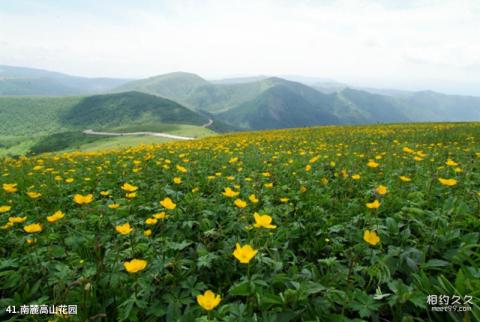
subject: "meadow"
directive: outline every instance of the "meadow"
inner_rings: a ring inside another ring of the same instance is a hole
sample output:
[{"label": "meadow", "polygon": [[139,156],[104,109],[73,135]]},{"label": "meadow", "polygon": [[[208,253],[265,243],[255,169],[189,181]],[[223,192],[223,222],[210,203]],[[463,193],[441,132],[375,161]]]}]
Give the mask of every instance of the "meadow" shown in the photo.
[{"label": "meadow", "polygon": [[[479,301],[480,293],[480,123],[475,123],[419,124],[321,127],[242,133],[204,138],[200,140],[149,145],[114,151],[68,152],[0,160],[0,319],[15,321],[87,321],[406,321],[480,321]],[[78,304],[78,315],[32,316],[7,313],[4,308],[24,304]],[[431,309],[432,296],[458,297],[472,309],[464,312],[436,312]]]}]

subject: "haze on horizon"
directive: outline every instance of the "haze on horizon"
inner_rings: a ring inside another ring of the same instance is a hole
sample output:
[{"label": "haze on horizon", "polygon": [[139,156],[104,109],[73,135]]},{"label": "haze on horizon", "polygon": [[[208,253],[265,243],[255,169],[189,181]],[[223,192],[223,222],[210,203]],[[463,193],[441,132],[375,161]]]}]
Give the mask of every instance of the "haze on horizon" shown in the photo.
[{"label": "haze on horizon", "polygon": [[416,90],[430,89],[453,94],[480,95],[480,2],[475,0],[361,0],[357,1],[339,0],[312,1],[304,0],[291,0],[223,1],[219,0],[137,1],[90,0],[61,2],[53,0],[0,1],[0,64],[38,68],[91,77],[141,78],[180,70],[196,73],[206,78],[215,79],[237,76],[270,75],[300,75],[335,80],[353,85]]}]

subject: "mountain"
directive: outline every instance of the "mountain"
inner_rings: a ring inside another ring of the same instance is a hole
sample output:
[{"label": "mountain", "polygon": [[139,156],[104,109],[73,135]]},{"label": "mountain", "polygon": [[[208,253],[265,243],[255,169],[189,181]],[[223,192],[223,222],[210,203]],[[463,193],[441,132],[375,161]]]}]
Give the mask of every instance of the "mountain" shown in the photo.
[{"label": "mountain", "polygon": [[110,94],[81,97],[0,97],[0,154],[25,154],[31,147],[37,152],[52,151],[56,149],[68,148],[70,144],[81,144],[99,140],[105,137],[92,137],[84,135],[82,131],[87,129],[102,130],[117,132],[138,132],[142,131],[163,132],[179,135],[194,137],[214,134],[214,130],[219,132],[231,130],[231,126],[215,120],[207,129],[205,125],[209,123],[211,117],[193,111],[173,101],[144,93],[136,92],[123,92],[125,93]]},{"label": "mountain", "polygon": [[0,65],[0,96],[56,96],[79,95],[104,92],[128,82],[130,80],[107,78],[88,78],[75,76],[38,69],[12,66]]},{"label": "mountain", "polygon": [[194,74],[180,73],[172,73],[126,84],[117,89],[130,88],[169,98],[199,112],[208,113],[234,127],[245,129],[258,129],[328,124],[357,124],[429,121],[479,121],[480,98],[473,97],[445,95],[433,92],[413,92],[390,90],[351,88],[344,84],[316,78],[295,77],[297,79],[313,83],[312,87],[300,82],[292,81],[277,77],[245,79],[241,78],[236,82],[234,78],[224,82],[209,82]]},{"label": "mountain", "polygon": [[87,97],[82,100],[60,116],[61,123],[80,128],[104,128],[122,126],[130,124],[137,124],[157,122],[160,123],[176,123],[196,125],[208,124],[209,118],[194,112],[175,102],[167,99],[156,96],[138,92],[123,92],[125,93],[98,95]]},{"label": "mountain", "polygon": [[232,124],[248,129],[262,129],[285,128],[319,125],[338,124],[339,120],[331,114],[314,105],[301,95],[285,85],[277,85],[268,89],[253,99],[223,113],[217,114],[218,118]]},{"label": "mountain", "polygon": [[132,91],[137,91],[155,95],[174,100],[185,105],[193,90],[203,85],[209,85],[210,83],[197,75],[191,73],[181,72],[172,73],[156,76],[140,80],[132,81],[115,88],[115,92]]}]

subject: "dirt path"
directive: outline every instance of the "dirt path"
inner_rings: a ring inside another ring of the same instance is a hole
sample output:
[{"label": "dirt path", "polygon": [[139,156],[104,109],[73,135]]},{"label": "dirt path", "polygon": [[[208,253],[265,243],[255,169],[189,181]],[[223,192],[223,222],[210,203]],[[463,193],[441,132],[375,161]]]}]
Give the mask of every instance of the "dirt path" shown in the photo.
[{"label": "dirt path", "polygon": [[203,125],[201,126],[205,128],[210,126],[211,124],[212,126],[213,120],[211,119],[209,119],[208,123],[203,124]]},{"label": "dirt path", "polygon": [[112,132],[98,132],[91,129],[88,129],[83,131],[84,134],[91,135],[113,136],[135,136],[144,135],[162,137],[180,140],[194,140],[194,138],[175,135],[165,133],[155,132],[128,132],[124,133]]}]

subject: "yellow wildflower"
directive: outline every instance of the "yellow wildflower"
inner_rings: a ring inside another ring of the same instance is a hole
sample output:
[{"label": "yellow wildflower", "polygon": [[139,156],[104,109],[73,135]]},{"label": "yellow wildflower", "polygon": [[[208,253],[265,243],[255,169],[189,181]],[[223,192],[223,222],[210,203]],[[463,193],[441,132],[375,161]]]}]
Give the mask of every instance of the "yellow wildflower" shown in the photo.
[{"label": "yellow wildflower", "polygon": [[442,185],[447,186],[453,186],[457,184],[457,180],[455,179],[450,179],[438,178],[439,181]]},{"label": "yellow wildflower", "polygon": [[32,224],[24,226],[24,231],[28,233],[37,233],[42,231],[43,229],[41,224],[35,223],[33,224]]},{"label": "yellow wildflower", "polygon": [[236,192],[231,189],[231,188],[228,187],[224,189],[224,192],[222,192],[223,195],[230,198],[234,197],[240,194],[238,193],[240,192]]},{"label": "yellow wildflower", "polygon": [[11,206],[5,205],[1,206],[0,207],[0,213],[4,213],[9,211],[11,210]]},{"label": "yellow wildflower", "polygon": [[383,185],[379,185],[376,189],[376,193],[380,195],[384,195],[388,192],[388,188],[387,187]]},{"label": "yellow wildflower", "polygon": [[91,203],[93,200],[93,194],[89,194],[85,195],[76,194],[73,199],[75,203],[79,204],[80,205],[85,205]]},{"label": "yellow wildflower", "polygon": [[235,206],[237,206],[239,208],[245,208],[247,205],[248,204],[244,201],[240,199],[236,199],[234,202]]},{"label": "yellow wildflower", "polygon": [[203,295],[201,294],[196,296],[197,302],[203,309],[204,309],[208,311],[212,310],[217,306],[218,306],[221,301],[221,299],[220,295],[216,295],[216,294],[209,290],[206,290]]},{"label": "yellow wildflower", "polygon": [[167,209],[172,210],[176,208],[176,204],[168,197],[167,197],[160,201],[160,203],[163,207]]},{"label": "yellow wildflower", "polygon": [[27,195],[32,199],[36,199],[40,197],[41,195],[42,194],[37,192],[31,191],[26,193],[28,194]]},{"label": "yellow wildflower", "polygon": [[248,264],[251,260],[256,255],[258,251],[254,249],[250,245],[246,244],[247,245],[242,246],[238,243],[237,242],[236,247],[236,248],[233,253],[234,257],[238,260],[243,264]]},{"label": "yellow wildflower", "polygon": [[381,204],[378,200],[374,200],[373,202],[369,203],[366,204],[367,208],[371,209],[375,209],[379,208]]},{"label": "yellow wildflower", "polygon": [[63,218],[65,214],[62,211],[58,210],[52,215],[47,217],[47,221],[51,223],[53,223]]},{"label": "yellow wildflower", "polygon": [[254,214],[255,223],[253,226],[257,228],[275,229],[278,226],[270,224],[272,221],[272,217],[268,215],[261,215],[256,212]]},{"label": "yellow wildflower", "polygon": [[138,259],[131,259],[133,260],[124,262],[124,267],[128,273],[136,273],[145,269],[148,263],[147,261]]},{"label": "yellow wildflower", "polygon": [[257,203],[259,202],[259,198],[258,200],[255,194],[252,194],[249,196],[249,200],[253,203]]},{"label": "yellow wildflower", "polygon": [[3,190],[8,193],[13,193],[17,192],[18,188],[17,190],[17,184],[10,184],[7,183],[3,184]]},{"label": "yellow wildflower", "polygon": [[129,223],[126,223],[122,225],[117,225],[115,228],[117,232],[123,235],[128,235],[131,231],[132,233],[133,228],[131,227]]},{"label": "yellow wildflower", "polygon": [[376,245],[380,242],[380,238],[376,232],[374,231],[365,230],[364,233],[363,239],[365,241],[371,245],[375,246]]},{"label": "yellow wildflower", "polygon": [[125,191],[130,193],[134,192],[138,190],[138,187],[130,184],[128,183],[124,183],[121,187],[121,189]]}]

